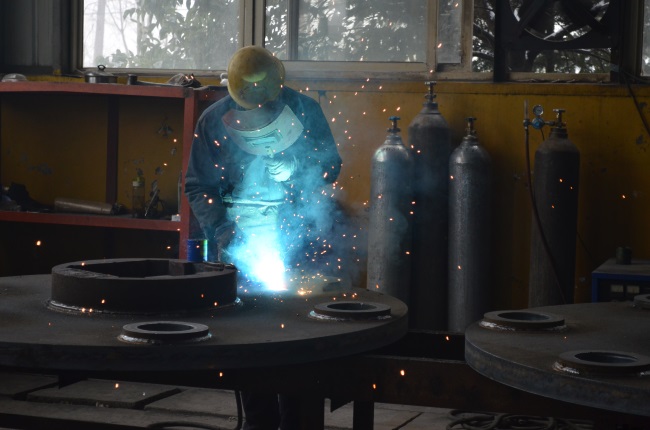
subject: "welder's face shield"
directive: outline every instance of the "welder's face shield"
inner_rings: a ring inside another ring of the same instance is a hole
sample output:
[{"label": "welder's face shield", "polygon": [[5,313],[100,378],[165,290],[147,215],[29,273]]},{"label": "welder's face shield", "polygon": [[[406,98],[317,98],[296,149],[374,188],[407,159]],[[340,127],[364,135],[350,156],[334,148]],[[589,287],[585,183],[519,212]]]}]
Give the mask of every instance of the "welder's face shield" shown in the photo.
[{"label": "welder's face shield", "polygon": [[243,150],[248,153],[273,158],[274,155],[283,151],[297,141],[303,132],[304,127],[295,114],[287,105],[276,101],[265,103],[261,108],[245,111],[231,110],[224,115],[222,120],[234,142]]}]

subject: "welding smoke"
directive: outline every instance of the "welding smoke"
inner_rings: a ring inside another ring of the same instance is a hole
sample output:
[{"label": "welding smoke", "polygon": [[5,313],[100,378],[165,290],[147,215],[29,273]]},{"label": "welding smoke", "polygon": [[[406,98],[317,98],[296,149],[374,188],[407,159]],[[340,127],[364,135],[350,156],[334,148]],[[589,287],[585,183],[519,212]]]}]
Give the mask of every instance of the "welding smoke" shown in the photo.
[{"label": "welding smoke", "polygon": [[284,182],[285,198],[280,204],[269,206],[257,206],[249,208],[250,213],[239,211],[240,215],[235,221],[235,239],[227,248],[225,259],[235,264],[249,283],[246,287],[252,290],[262,290],[281,291],[287,289],[287,281],[290,276],[294,276],[296,271],[307,274],[316,273],[339,278],[348,278],[348,263],[353,259],[349,256],[351,247],[348,242],[350,237],[347,218],[337,202],[333,186],[327,179],[319,165],[305,163],[306,157],[296,157],[304,162],[294,180]]}]

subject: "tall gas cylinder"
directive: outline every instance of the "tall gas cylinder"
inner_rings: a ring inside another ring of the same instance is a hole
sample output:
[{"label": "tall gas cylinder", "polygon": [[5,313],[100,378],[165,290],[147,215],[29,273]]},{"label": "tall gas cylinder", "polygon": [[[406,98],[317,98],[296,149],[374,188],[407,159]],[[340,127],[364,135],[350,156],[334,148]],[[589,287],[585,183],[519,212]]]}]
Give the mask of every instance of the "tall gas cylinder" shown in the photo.
[{"label": "tall gas cylinder", "polygon": [[580,157],[577,147],[569,140],[566,126],[562,119],[563,109],[555,109],[557,120],[553,123],[549,137],[538,148],[535,154],[533,187],[534,197],[533,219],[531,229],[531,249],[529,287],[529,307],[573,303],[574,299],[575,265]]},{"label": "tall gas cylinder", "polygon": [[414,198],[413,249],[412,253],[410,324],[412,328],[446,330],[447,317],[448,191],[449,158],[452,150],[450,130],[446,121],[439,111],[433,89],[436,82],[426,82],[429,88],[423,108],[408,126],[408,145],[414,157],[414,179],[413,184]]},{"label": "tall gas cylinder", "polygon": [[492,172],[490,155],[479,142],[474,127],[475,118],[469,117],[468,122],[467,134],[457,148],[452,152],[449,162],[449,304],[448,330],[461,333],[472,323],[482,318],[484,313],[489,310],[490,234],[490,227]]},{"label": "tall gas cylinder", "polygon": [[412,217],[411,213],[412,191],[411,183],[413,164],[411,154],[402,141],[397,125],[398,117],[389,117],[393,124],[389,130],[385,141],[377,150],[372,159],[370,208],[368,240],[367,288],[393,296],[409,304],[410,269],[411,265]]}]

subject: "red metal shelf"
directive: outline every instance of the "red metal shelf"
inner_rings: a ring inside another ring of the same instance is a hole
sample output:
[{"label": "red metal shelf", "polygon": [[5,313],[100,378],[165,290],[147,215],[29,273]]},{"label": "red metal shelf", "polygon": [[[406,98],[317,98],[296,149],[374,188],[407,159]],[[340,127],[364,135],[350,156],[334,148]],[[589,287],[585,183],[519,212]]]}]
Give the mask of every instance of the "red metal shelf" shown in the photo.
[{"label": "red metal shelf", "polygon": [[[142,97],[176,99],[183,103],[183,150],[182,171],[186,170],[196,121],[201,113],[210,103],[219,99],[226,94],[226,89],[217,87],[186,88],[180,86],[108,84],[94,84],[82,82],[54,82],[25,81],[21,82],[0,82],[0,96],[4,94],[11,95],[8,99],[20,94],[75,94],[105,97],[108,101],[108,123],[106,139],[106,188],[105,197],[106,201],[115,201],[117,190],[117,153],[119,133],[118,113],[119,109],[119,99],[125,97]],[[192,216],[186,199],[183,194],[181,208],[181,222],[164,220],[135,219],[128,216],[110,216],[78,214],[18,212],[0,211],[0,222],[37,223],[41,224],[98,227],[175,232],[179,233],[179,243],[183,243],[189,236],[189,221]],[[179,258],[185,258],[185,247],[180,247]]]}]

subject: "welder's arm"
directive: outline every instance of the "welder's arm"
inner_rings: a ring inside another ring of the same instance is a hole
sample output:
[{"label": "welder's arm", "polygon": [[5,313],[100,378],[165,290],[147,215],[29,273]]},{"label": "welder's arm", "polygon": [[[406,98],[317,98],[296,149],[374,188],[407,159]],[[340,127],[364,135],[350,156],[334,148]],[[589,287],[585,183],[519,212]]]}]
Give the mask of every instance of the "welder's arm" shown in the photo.
[{"label": "welder's arm", "polygon": [[223,230],[227,228],[229,224],[220,194],[220,173],[215,166],[219,166],[219,151],[208,138],[203,127],[199,125],[196,131],[196,136],[192,144],[188,167],[185,176],[185,192],[193,212],[200,224],[206,238],[212,240]]}]

